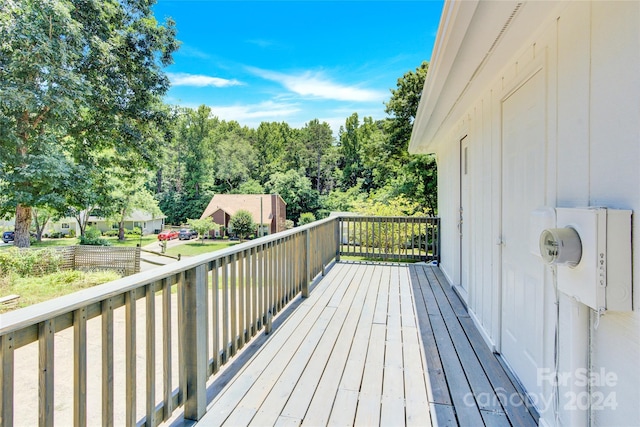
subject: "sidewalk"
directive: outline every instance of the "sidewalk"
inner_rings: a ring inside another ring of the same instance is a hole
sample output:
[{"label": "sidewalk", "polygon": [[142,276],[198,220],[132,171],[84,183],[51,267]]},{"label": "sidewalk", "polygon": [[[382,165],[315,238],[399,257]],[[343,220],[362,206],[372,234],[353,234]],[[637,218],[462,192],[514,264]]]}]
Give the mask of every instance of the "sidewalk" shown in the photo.
[{"label": "sidewalk", "polygon": [[[146,252],[141,252],[141,263],[140,265],[141,271],[147,271],[157,267],[176,262],[178,261],[176,259],[150,253]],[[142,249],[161,253],[161,246],[159,241],[143,246]],[[167,248],[171,248],[177,246],[190,242],[190,240],[182,240],[177,239],[173,240],[167,241]]]}]

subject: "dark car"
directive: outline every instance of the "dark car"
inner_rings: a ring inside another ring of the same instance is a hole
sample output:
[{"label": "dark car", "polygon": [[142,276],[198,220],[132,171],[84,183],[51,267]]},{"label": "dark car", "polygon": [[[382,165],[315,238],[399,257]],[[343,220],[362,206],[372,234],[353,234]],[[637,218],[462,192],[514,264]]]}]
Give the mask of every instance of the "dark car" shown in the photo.
[{"label": "dark car", "polygon": [[194,230],[190,229],[181,229],[179,233],[179,240],[188,240],[193,239],[198,237],[198,232]]},{"label": "dark car", "polygon": [[15,235],[14,231],[4,231],[2,237],[2,241],[5,243],[13,242],[14,240]]}]

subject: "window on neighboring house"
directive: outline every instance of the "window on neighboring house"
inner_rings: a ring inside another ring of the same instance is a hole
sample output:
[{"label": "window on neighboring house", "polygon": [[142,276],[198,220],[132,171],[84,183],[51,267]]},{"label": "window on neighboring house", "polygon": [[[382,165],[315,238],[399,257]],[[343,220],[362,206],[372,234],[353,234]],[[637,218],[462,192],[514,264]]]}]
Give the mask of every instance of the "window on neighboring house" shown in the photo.
[{"label": "window on neighboring house", "polygon": [[64,229],[69,229],[70,227],[68,223],[61,223],[61,228]]},{"label": "window on neighboring house", "polygon": [[112,225],[111,223],[111,228],[114,229],[119,229],[119,224],[117,223],[113,223]]}]

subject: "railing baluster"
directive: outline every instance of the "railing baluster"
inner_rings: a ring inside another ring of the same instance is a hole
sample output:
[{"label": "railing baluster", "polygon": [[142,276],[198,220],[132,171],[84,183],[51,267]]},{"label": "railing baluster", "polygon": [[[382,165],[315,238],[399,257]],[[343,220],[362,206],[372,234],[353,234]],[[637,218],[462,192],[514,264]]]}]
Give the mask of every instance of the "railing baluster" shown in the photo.
[{"label": "railing baluster", "polygon": [[136,426],[136,358],[136,291],[135,289],[125,293],[125,352],[126,356],[125,360],[126,392],[126,417],[125,424],[131,426]]},{"label": "railing baluster", "polygon": [[0,336],[0,425],[8,427],[13,426],[13,407],[14,367],[14,356],[13,333]]},{"label": "railing baluster", "polygon": [[102,355],[102,425],[105,427],[113,426],[114,422],[114,354],[113,341],[114,337],[113,314],[113,298],[108,298],[102,302],[101,306],[102,330],[102,335],[101,339],[102,345],[101,351]]},{"label": "railing baluster", "polygon": [[230,342],[229,335],[230,324],[229,289],[229,261],[230,257],[224,257],[222,260],[222,317],[223,347],[222,364],[226,363],[228,359],[230,350],[229,346]]},{"label": "railing baluster", "polygon": [[162,292],[162,305],[163,331],[162,335],[163,339],[163,403],[164,407],[163,420],[169,419],[173,411],[172,386],[172,336],[171,332],[172,328],[172,302],[171,285],[168,279],[164,278],[161,282]]},{"label": "railing baluster", "polygon": [[183,332],[185,320],[184,318],[185,306],[185,294],[184,296],[185,288],[184,284],[185,282],[185,273],[181,272],[178,276],[178,281],[177,304],[178,308],[177,312],[178,320],[178,364],[179,386],[179,403],[183,405],[186,398],[186,385],[185,356],[186,351]]},{"label": "railing baluster", "polygon": [[55,332],[53,320],[49,319],[39,324],[39,334],[38,332],[39,343],[39,426],[52,426],[54,419],[54,337]]},{"label": "railing baluster", "polygon": [[245,340],[246,329],[245,322],[245,296],[244,269],[245,259],[244,252],[239,252],[238,255],[238,284],[237,284],[239,296],[238,299],[238,316],[239,328],[238,349],[243,348]]},{"label": "railing baluster", "polygon": [[155,346],[156,342],[155,311],[155,287],[153,283],[146,287],[146,293],[145,297],[146,303],[146,323],[145,327],[146,345],[146,418],[147,426],[152,427],[156,427],[155,404],[155,387],[156,383],[155,366],[156,357]]},{"label": "railing baluster", "polygon": [[252,309],[252,336],[256,335],[259,328],[259,323],[258,319],[259,313],[259,285],[258,287],[259,279],[258,265],[259,255],[259,247],[253,248],[253,253],[251,265],[252,273],[251,277],[252,295],[253,300]]},{"label": "railing baluster", "polygon": [[87,398],[87,325],[86,308],[82,307],[74,312],[74,407],[74,425],[77,427],[85,426],[87,422],[87,414],[86,410]]},{"label": "railing baluster", "polygon": [[245,335],[245,341],[248,342],[252,336],[251,331],[251,296],[252,292],[251,281],[251,269],[250,269],[252,257],[252,252],[250,248],[244,252],[244,262],[245,278],[243,283],[244,295],[243,299],[245,307],[245,312],[244,323],[245,327],[244,331]]},{"label": "railing baluster", "polygon": [[220,327],[221,323],[219,317],[221,312],[220,307],[220,292],[219,273],[220,263],[217,259],[213,261],[211,273],[212,277],[211,291],[212,293],[211,297],[212,301],[212,334],[213,344],[212,349],[213,355],[213,372],[217,373],[220,368],[221,361],[220,348],[220,340],[221,336],[220,331]]},{"label": "railing baluster", "polygon": [[238,347],[238,306],[237,302],[238,284],[237,278],[238,258],[238,254],[233,254],[230,258],[230,286],[229,290],[230,294],[230,306],[231,328],[230,334],[231,342],[231,351],[230,355],[233,356],[236,354]]}]

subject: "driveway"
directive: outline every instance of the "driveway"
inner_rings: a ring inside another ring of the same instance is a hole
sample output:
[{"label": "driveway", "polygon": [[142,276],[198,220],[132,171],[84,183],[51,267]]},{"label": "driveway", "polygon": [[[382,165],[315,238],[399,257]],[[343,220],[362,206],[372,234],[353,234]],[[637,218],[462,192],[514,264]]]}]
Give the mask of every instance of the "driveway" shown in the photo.
[{"label": "driveway", "polygon": [[[160,266],[172,263],[177,261],[176,259],[168,257],[147,252],[142,252],[141,257],[141,266],[140,264],[141,271],[147,271]],[[161,253],[161,246],[160,241],[157,241],[142,247],[143,250],[151,251]],[[167,248],[172,248],[190,242],[190,240],[183,240],[176,239],[167,241]]]}]

